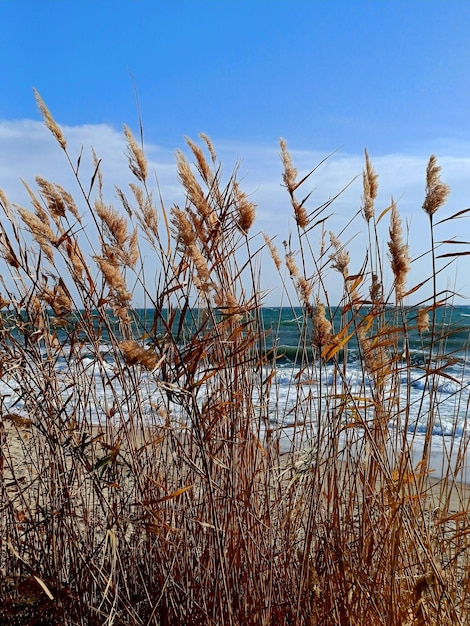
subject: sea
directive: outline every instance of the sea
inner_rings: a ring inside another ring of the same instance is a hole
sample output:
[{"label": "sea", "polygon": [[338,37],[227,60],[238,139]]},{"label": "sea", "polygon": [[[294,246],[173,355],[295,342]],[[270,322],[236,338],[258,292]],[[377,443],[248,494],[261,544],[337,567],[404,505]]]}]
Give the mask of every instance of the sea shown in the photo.
[{"label": "sea", "polygon": [[[468,417],[470,398],[470,306],[438,306],[430,311],[430,330],[419,333],[417,326],[417,309],[413,307],[398,310],[393,307],[386,309],[386,320],[395,331],[386,339],[378,340],[393,357],[395,382],[383,391],[392,409],[388,426],[392,439],[400,431],[409,440],[414,462],[419,463],[426,436],[431,434],[430,470],[440,476],[459,459],[458,479],[470,483],[470,426]],[[265,331],[265,338],[258,350],[266,356],[260,378],[270,380],[269,414],[264,427],[278,431],[281,448],[288,449],[294,445],[300,449],[308,447],[312,441],[317,417],[307,429],[298,428],[299,412],[296,408],[304,402],[318,415],[327,398],[345,398],[345,393],[363,405],[374,396],[375,377],[367,373],[351,324],[340,347],[330,359],[320,359],[313,347],[313,332],[311,322],[303,309],[292,307],[263,307],[259,312]],[[98,424],[103,423],[106,408],[125,392],[116,388],[119,377],[113,377],[115,353],[105,331],[100,334],[100,359],[96,359],[96,351],[83,342],[79,363],[74,362],[83,380],[84,372],[93,382],[94,408],[87,407],[87,419]],[[0,377],[0,392],[3,413],[28,413],[28,402],[21,384],[16,378],[19,369],[4,367]],[[74,361],[65,352],[55,360],[56,377],[63,389],[64,397],[70,399],[70,385],[81,378],[73,376]],[[148,399],[148,407],[144,407],[150,414],[162,391],[162,383],[157,372],[142,372],[140,379],[146,390],[141,396]],[[135,334],[147,342],[144,330],[153,318],[152,310],[136,310]],[[351,319],[351,314],[337,308],[330,317],[336,331]],[[349,436],[352,430],[365,428],[369,409],[365,411],[364,423],[354,426],[354,419],[345,412],[344,430]],[[310,433],[308,437],[292,440],[293,433]],[[378,321],[371,319],[371,332]],[[204,385],[201,385],[200,398],[204,398]],[[177,315],[174,327],[182,325]],[[302,420],[309,419],[301,409]],[[113,332],[119,333],[117,321]],[[37,385],[39,397],[41,384],[39,380]],[[362,315],[366,316],[371,312],[365,309]],[[253,401],[262,403],[256,396]],[[109,398],[111,386],[113,397]]]},{"label": "sea", "polygon": [[[426,438],[431,436],[428,471],[437,478],[449,473],[457,480],[470,483],[470,352],[470,306],[438,306],[429,310],[429,330],[420,332],[417,325],[418,307],[410,307],[398,311],[394,306],[386,309],[385,320],[395,331],[388,337],[393,345],[388,345],[387,339],[380,339],[394,362],[393,384],[389,381],[389,388],[384,390],[384,396],[391,407],[389,424],[390,440],[396,443],[402,436],[406,437],[413,463],[417,466],[421,461]],[[323,389],[323,396],[344,398],[345,388],[351,398],[372,398],[375,379],[365,370],[358,344],[353,333],[347,343],[347,349],[336,352],[334,360],[319,363],[312,355],[311,371],[298,361],[305,361],[305,349],[298,351],[300,333],[305,333],[304,313],[298,309],[265,308],[263,312],[265,327],[271,328],[271,335],[279,357],[276,366],[276,394],[281,404],[286,406],[285,414],[289,415],[289,404],[294,405],[298,398],[292,394],[293,381],[314,380],[317,389]],[[339,307],[332,315],[335,330],[339,328],[340,317],[344,314]],[[325,398],[320,396],[317,400],[320,406]],[[363,315],[370,313],[366,308]],[[350,434],[349,427],[344,432]]]}]

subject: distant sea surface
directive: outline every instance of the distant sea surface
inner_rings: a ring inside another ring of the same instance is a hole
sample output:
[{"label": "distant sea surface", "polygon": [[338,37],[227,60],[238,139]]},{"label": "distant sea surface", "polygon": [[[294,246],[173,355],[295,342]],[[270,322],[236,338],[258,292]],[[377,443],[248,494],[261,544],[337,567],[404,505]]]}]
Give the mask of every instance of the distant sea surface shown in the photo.
[{"label": "distant sea surface", "polygon": [[[400,385],[400,407],[409,406],[409,416],[405,426],[416,441],[415,448],[419,449],[419,440],[426,432],[432,395],[433,417],[432,432],[436,439],[435,446],[439,449],[445,439],[470,436],[470,425],[467,420],[470,400],[470,306],[440,307],[429,313],[430,331],[420,333],[417,328],[417,309],[412,306],[401,311],[392,306],[386,310],[386,322],[396,329],[391,335],[396,345],[391,349],[397,351],[397,366]],[[320,367],[314,359],[311,324],[302,308],[265,307],[260,310],[266,335],[264,349],[268,356],[275,347],[276,361],[274,383],[272,391],[273,423],[278,423],[281,418],[284,426],[289,426],[289,419],[296,420],[295,404],[299,401],[299,389],[302,385],[302,395],[306,395],[305,389],[315,379],[312,389],[313,394],[321,387],[317,384],[321,377],[321,386],[325,393],[340,395],[344,390],[337,375],[339,362],[350,395],[360,396],[369,393],[370,381],[361,361],[358,346],[354,336],[347,342],[347,349],[339,351],[335,356],[337,363],[330,361]],[[332,312],[335,332],[340,329],[341,310],[338,308]],[[391,428],[403,425],[399,414],[391,418]],[[141,318],[149,322],[149,311],[139,311]],[[317,403],[322,404],[322,398],[317,398]],[[272,365],[268,362],[266,374]]]},{"label": "distant sea surface", "polygon": [[[410,408],[406,422],[402,421],[399,413],[391,416],[390,429],[405,428],[413,439],[417,458],[432,406],[432,428],[436,470],[439,471],[440,458],[452,455],[470,436],[468,417],[470,398],[470,306],[441,307],[430,313],[434,341],[431,341],[431,331],[419,334],[416,324],[417,309],[410,308],[401,313],[392,307],[387,313],[391,326],[400,330],[392,333],[399,381],[399,401],[396,406]],[[373,382],[367,375],[354,337],[335,356],[336,362],[330,361],[321,364],[313,358],[311,324],[301,308],[264,307],[260,312],[266,333],[265,344],[259,347],[270,357],[276,354],[276,360],[268,361],[265,367],[266,374],[274,372],[270,403],[273,409],[270,415],[271,425],[285,430],[287,440],[297,414],[294,407],[308,397],[321,406],[325,400],[317,394],[339,395],[344,393],[345,384],[351,397],[362,397],[372,393]],[[103,383],[103,365],[113,371],[113,354],[103,334],[101,351],[106,357],[104,362],[97,363],[92,350],[87,351],[85,344],[81,358],[81,372],[85,363],[89,377],[94,377],[96,404],[92,418],[97,423],[102,423],[105,406],[109,406],[109,391]],[[27,412],[27,404],[15,379],[15,371],[0,378],[0,389],[4,411]],[[59,380],[63,379],[64,394],[69,394],[72,364],[65,354],[56,364]],[[153,311],[139,309],[136,331],[145,336],[144,330],[151,328]],[[149,412],[153,390],[158,397],[158,379],[150,374],[143,382],[149,391]],[[335,331],[339,331],[341,311],[337,310],[333,320]],[[343,373],[338,377],[338,365]],[[115,394],[110,402],[115,402]]]},{"label": "distant sea surface", "polygon": [[[447,463],[454,463],[458,453],[467,467],[458,477],[470,483],[470,428],[469,417],[470,395],[470,306],[442,307],[430,313],[430,331],[420,333],[417,328],[417,308],[406,308],[402,314],[392,307],[386,313],[387,320],[397,331],[391,335],[396,343],[396,364],[399,389],[395,414],[391,416],[390,429],[406,429],[408,438],[412,444],[414,459],[419,462],[430,415],[432,427],[431,470],[438,476],[445,471]],[[281,357],[277,363],[277,396],[280,403],[288,407],[298,400],[292,393],[293,381],[301,381],[305,374],[300,368],[299,333],[304,327],[305,321],[301,310],[265,308],[263,314],[265,327],[272,329],[270,335]],[[345,383],[352,397],[360,397],[371,394],[371,381],[364,369],[357,344],[353,336],[347,345],[347,350],[336,354],[337,364],[328,362],[320,368],[323,389],[330,395],[343,393]],[[341,385],[338,377],[338,362],[345,374]],[[339,327],[340,310],[336,312],[334,321],[336,332]],[[404,407],[408,407],[408,419],[404,419]],[[389,397],[395,392],[395,388],[389,388]]]}]

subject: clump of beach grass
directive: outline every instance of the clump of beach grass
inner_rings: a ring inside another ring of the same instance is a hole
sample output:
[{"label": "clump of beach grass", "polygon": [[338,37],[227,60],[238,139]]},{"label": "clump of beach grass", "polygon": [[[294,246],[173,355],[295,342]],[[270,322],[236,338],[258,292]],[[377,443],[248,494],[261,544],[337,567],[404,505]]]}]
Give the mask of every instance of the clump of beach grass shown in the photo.
[{"label": "clump of beach grass", "polygon": [[[309,208],[309,192],[296,196],[318,168],[299,178],[285,141],[281,141],[282,176],[292,208],[294,228],[281,256],[271,235],[256,232],[256,208],[237,181],[237,167],[225,177],[210,138],[201,134],[202,147],[188,138],[189,157],[181,150],[176,155],[178,175],[186,196],[185,205],[168,207],[151,186],[144,148],[124,126],[131,179],[128,191],[117,188],[118,207],[104,200],[99,158],[92,152],[93,176],[89,184],[81,180],[59,125],[36,92],[43,118],[75,174],[81,195],[74,198],[58,184],[37,178],[37,192],[26,184],[32,207],[17,207],[0,192],[0,252],[1,256],[0,375],[9,392],[1,398],[0,463],[0,597],[3,624],[137,625],[198,624],[250,625],[377,624],[416,626],[420,624],[463,624],[468,621],[469,515],[466,486],[457,480],[465,468],[466,438],[436,485],[428,474],[433,428],[440,401],[434,385],[452,356],[445,353],[446,334],[434,321],[438,308],[451,312],[453,294],[437,293],[436,214],[449,195],[434,156],[429,161],[423,210],[430,216],[431,297],[418,298],[423,285],[408,284],[413,260],[395,201],[376,215],[379,180],[366,151],[362,203],[356,217],[366,227],[368,244],[364,258],[353,258],[344,242],[345,230],[325,236],[329,202]],[[276,392],[279,351],[263,322],[263,285],[260,256],[271,255],[283,296],[298,323],[297,375],[288,391],[293,401],[282,406]],[[423,396],[417,413],[427,416],[424,450],[417,459],[408,433],[414,419],[407,391],[412,367],[407,342],[412,329],[417,329],[423,346]],[[363,380],[353,388],[347,376],[347,352],[355,346]],[[344,288],[341,302],[332,304],[328,286],[332,271],[339,274]],[[152,253],[157,273],[150,278],[144,256]],[[143,293],[145,316],[135,307],[134,292]],[[405,304],[411,294],[419,304],[415,308]],[[378,243],[388,237],[386,250]]]}]

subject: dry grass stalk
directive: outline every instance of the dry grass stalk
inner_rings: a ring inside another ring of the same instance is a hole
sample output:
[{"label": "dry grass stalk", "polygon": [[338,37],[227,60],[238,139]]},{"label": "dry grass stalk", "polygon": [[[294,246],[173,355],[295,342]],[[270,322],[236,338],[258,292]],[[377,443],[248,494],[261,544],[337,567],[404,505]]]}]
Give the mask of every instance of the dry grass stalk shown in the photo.
[{"label": "dry grass stalk", "polygon": [[[204,136],[215,167],[212,171],[191,142],[204,185],[199,186],[207,206],[190,204],[201,199],[190,174],[184,173],[189,202],[185,211],[175,207],[165,249],[158,245],[157,212],[144,183],[146,172],[134,140],[130,140],[130,169],[143,185],[135,187],[136,210],[120,195],[128,222],[105,203],[97,158],[91,196],[83,199],[94,217],[95,233],[65,228],[70,203],[60,187],[38,180],[46,206],[22,218],[20,210],[0,196],[4,216],[0,241],[5,261],[0,280],[7,293],[0,318],[0,370],[4,392],[0,403],[0,536],[9,538],[0,551],[2,623],[108,624],[134,626],[145,624],[400,624],[459,624],[468,622],[469,519],[464,486],[457,485],[458,503],[450,505],[455,479],[431,489],[426,466],[413,468],[405,427],[389,429],[389,420],[410,420],[443,408],[437,393],[427,393],[433,380],[428,366],[422,368],[425,387],[421,409],[411,405],[410,384],[414,371],[409,359],[398,358],[402,339],[427,325],[427,313],[437,309],[424,301],[417,313],[384,301],[385,281],[380,249],[372,246],[358,276],[350,276],[348,253],[333,234],[329,251],[320,237],[296,228],[286,244],[286,263],[301,307],[295,306],[293,292],[281,276],[282,297],[293,306],[280,321],[298,334],[295,361],[280,361],[275,330],[268,346],[256,254],[250,254],[252,209],[232,177],[222,191],[214,147]],[[136,228],[153,242],[156,279],[131,270],[141,247]],[[334,313],[328,280],[331,265],[343,275],[347,301]],[[392,212],[390,255],[398,273],[404,269],[393,257],[406,256],[398,216]],[[57,267],[32,252],[38,233],[64,254]],[[145,314],[134,312],[125,280],[131,278],[150,304]],[[292,201],[297,177],[284,144],[285,181]],[[110,294],[91,280],[87,266],[93,257]],[[349,296],[371,275],[370,302]],[[439,356],[432,326],[420,349]],[[59,230],[57,242],[37,224],[52,218]],[[264,238],[279,271],[282,264],[269,236]],[[375,199],[372,170],[365,163],[370,199]],[[101,257],[90,250],[89,238],[102,242]],[[155,218],[146,231],[145,212]],[[347,351],[358,355],[352,367]],[[376,220],[368,234],[378,235]]]}]

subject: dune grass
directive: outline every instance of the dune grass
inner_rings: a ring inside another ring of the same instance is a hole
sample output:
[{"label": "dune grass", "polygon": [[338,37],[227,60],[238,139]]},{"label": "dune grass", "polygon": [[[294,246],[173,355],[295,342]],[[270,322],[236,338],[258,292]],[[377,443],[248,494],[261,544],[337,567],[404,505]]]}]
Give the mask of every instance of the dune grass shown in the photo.
[{"label": "dune grass", "polygon": [[[195,164],[177,152],[178,175],[187,197],[185,206],[169,208],[151,184],[143,147],[125,127],[131,180],[128,190],[116,189],[119,207],[104,200],[99,159],[95,154],[93,179],[84,182],[59,127],[37,94],[39,109],[76,177],[81,194],[74,198],[57,184],[39,178],[29,190],[31,208],[17,207],[1,194],[0,254],[1,258],[0,378],[10,391],[1,400],[0,518],[1,624],[159,625],[176,624],[252,625],[382,624],[386,625],[463,624],[469,623],[469,517],[467,487],[456,480],[466,461],[466,438],[454,439],[460,449],[436,485],[430,482],[429,463],[439,403],[435,382],[450,361],[442,328],[434,323],[437,309],[452,309],[452,294],[437,291],[436,215],[449,193],[434,156],[429,160],[423,209],[429,217],[430,298],[419,297],[424,285],[408,285],[407,277],[413,262],[396,203],[376,214],[378,179],[367,153],[357,214],[339,235],[327,231],[332,200],[312,209],[307,188],[316,170],[299,180],[285,142],[281,142],[283,181],[293,209],[292,233],[280,253],[271,234],[256,233],[255,208],[238,183],[236,170],[226,179],[210,139],[201,135],[201,145],[187,140]],[[302,306],[297,361],[299,376],[291,385],[289,407],[276,398],[277,346],[263,324],[263,280],[260,258],[271,254],[284,302],[293,309]],[[420,407],[411,407],[406,391],[412,365],[406,341],[410,330],[419,330],[423,339],[423,391]],[[363,259],[351,259],[345,245],[352,222],[368,232],[368,246]],[[347,380],[347,350],[355,342],[364,383],[360,394]],[[408,432],[416,412],[426,417],[423,452],[417,459]],[[328,288],[332,271],[344,282],[342,302],[330,302]],[[133,292],[144,293],[146,317],[136,314]],[[409,314],[408,299],[418,303]]]}]

